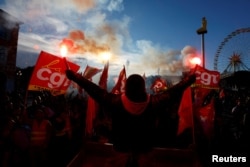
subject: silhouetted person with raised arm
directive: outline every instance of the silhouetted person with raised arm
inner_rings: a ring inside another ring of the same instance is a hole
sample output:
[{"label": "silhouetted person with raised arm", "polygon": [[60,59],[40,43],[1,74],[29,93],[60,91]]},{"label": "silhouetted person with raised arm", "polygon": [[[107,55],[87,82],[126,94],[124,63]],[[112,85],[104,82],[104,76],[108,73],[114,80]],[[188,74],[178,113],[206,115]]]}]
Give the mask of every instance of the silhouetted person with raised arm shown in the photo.
[{"label": "silhouetted person with raised arm", "polygon": [[152,150],[153,145],[155,122],[158,111],[166,106],[171,105],[178,100],[180,100],[185,89],[193,83],[194,83],[196,78],[194,74],[192,74],[184,78],[182,81],[160,94],[154,95],[147,94],[145,86],[145,81],[142,76],[135,74],[130,75],[127,79],[125,87],[125,93],[121,94],[114,94],[107,92],[108,91],[99,87],[99,86],[80,75],[70,70],[66,70],[66,74],[69,79],[74,81],[80,86],[94,99],[101,105],[107,107],[108,111],[111,111],[112,123],[112,139],[113,147],[115,151],[120,152],[127,153],[129,157],[126,166],[133,167],[139,167],[138,161],[139,155],[143,153],[146,153]]}]

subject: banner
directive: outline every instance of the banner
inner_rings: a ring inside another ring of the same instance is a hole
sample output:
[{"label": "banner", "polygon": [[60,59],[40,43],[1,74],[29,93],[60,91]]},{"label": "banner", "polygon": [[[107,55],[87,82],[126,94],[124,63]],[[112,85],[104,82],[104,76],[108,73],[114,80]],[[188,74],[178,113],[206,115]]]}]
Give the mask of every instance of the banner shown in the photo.
[{"label": "banner", "polygon": [[111,92],[115,94],[119,94],[125,92],[125,88],[126,78],[127,80],[126,75],[126,71],[124,66],[122,70],[121,70],[117,81]]},{"label": "banner", "polygon": [[[100,107],[99,106],[97,102],[90,96],[89,95],[87,101],[86,118],[86,127],[85,132],[87,136],[92,136],[94,131],[94,127],[93,123],[97,116],[97,113]],[[103,71],[100,69],[93,67],[87,65],[83,74],[83,77],[88,78],[86,79],[92,80],[92,77],[98,73],[102,71],[99,82],[99,86],[105,89],[106,89],[107,85],[108,71],[109,63],[108,63],[106,64],[105,65]]]},{"label": "banner", "polygon": [[214,103],[214,94],[216,89],[220,89],[219,88],[220,73],[217,71],[210,71],[202,67],[198,66],[197,66],[195,71],[196,77],[196,83],[195,83],[193,88],[194,96],[194,111],[193,109],[194,114],[196,129],[199,131],[209,139],[213,136],[214,118],[215,114]]},{"label": "banner", "polygon": [[182,96],[182,97],[178,111],[179,119],[179,121],[177,135],[180,135],[185,129],[189,128],[193,128],[193,118],[192,96],[191,87],[188,87],[184,92]]},{"label": "banner", "polygon": [[87,136],[92,136],[93,134],[94,128],[93,130],[94,126],[93,128],[93,122],[96,117],[97,112],[98,108],[98,105],[92,97],[88,96],[87,102],[86,117],[86,127],[85,132]]},{"label": "banner", "polygon": [[100,77],[99,84],[99,86],[106,90],[107,90],[107,86],[108,76],[109,62],[107,62],[104,67],[104,68]]},{"label": "banner", "polygon": [[[60,95],[65,93],[70,84],[70,80],[68,80],[65,74],[65,70],[67,69],[65,59],[62,58],[43,51],[41,51],[35,66],[28,86],[28,90],[35,91],[42,91],[46,90],[50,91],[52,95]],[[75,72],[79,70],[80,66],[70,62],[68,62],[68,64],[71,70],[75,71]]]},{"label": "banner", "polygon": [[155,80],[151,86],[150,89],[154,91],[154,93],[159,93],[166,90],[167,89],[167,85],[166,81],[160,78],[159,78],[155,79]]},{"label": "banner", "polygon": [[81,75],[87,79],[91,79],[92,81],[92,77],[98,73],[102,71],[102,69],[99,69],[95,67],[90,67],[92,66],[87,65],[83,74]]},{"label": "banner", "polygon": [[196,77],[196,81],[194,85],[195,86],[207,88],[212,89],[218,89],[219,86],[220,74],[218,71],[211,71],[204,68],[198,65],[197,64],[194,70],[195,70]]},{"label": "banner", "polygon": [[203,133],[206,137],[207,139],[211,140],[213,136],[214,130],[214,119],[215,115],[214,102],[214,98],[211,98],[209,102],[199,109],[198,112],[201,127],[203,128]]}]

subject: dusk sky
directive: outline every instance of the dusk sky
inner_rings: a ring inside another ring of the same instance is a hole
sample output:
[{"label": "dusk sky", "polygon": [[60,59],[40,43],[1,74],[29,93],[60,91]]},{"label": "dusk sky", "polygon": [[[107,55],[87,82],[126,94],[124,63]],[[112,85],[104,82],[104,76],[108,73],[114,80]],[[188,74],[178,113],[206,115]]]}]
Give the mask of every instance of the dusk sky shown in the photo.
[{"label": "dusk sky", "polygon": [[[208,32],[205,36],[205,67],[210,70],[214,70],[214,63],[215,55],[221,43],[229,34],[238,29],[249,28],[250,24],[249,16],[250,4],[250,0],[150,0],[0,0],[0,8],[15,17],[21,22],[19,35],[17,59],[17,66],[22,68],[35,65],[38,56],[41,50],[60,56],[59,45],[64,39],[73,41],[73,47],[68,55],[67,59],[79,64],[84,69],[87,64],[99,68],[103,68],[105,60],[102,59],[102,53],[107,52],[111,53],[110,64],[110,74],[118,74],[125,64],[128,75],[132,73],[151,75],[177,75],[186,69],[186,60],[191,56],[200,55],[202,50],[201,43],[201,35],[196,34],[196,30],[201,27],[202,16],[207,18],[207,28]],[[232,44],[226,51],[222,51],[222,54],[228,51],[233,51],[233,47],[240,47],[250,54],[250,32],[231,38]],[[229,56],[219,60],[218,64],[226,66]],[[248,66],[249,56],[243,55],[244,61]],[[237,38],[241,40],[241,43],[234,42]]]}]

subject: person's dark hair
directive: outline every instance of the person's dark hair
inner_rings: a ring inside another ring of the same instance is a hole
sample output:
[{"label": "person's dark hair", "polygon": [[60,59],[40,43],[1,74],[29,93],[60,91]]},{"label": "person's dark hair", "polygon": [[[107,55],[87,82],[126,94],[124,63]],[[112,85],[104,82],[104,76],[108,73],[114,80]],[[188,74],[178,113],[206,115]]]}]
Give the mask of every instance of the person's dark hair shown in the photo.
[{"label": "person's dark hair", "polygon": [[132,74],[127,78],[125,86],[125,94],[131,101],[136,102],[141,102],[146,101],[147,97],[147,95],[145,85],[145,81],[142,76],[141,76],[137,74]]}]

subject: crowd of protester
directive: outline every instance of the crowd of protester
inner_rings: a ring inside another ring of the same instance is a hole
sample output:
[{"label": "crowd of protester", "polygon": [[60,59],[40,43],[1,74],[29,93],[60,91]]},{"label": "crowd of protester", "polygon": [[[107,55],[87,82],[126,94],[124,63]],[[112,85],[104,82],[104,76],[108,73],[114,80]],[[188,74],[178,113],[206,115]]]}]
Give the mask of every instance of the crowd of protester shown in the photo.
[{"label": "crowd of protester", "polygon": [[[27,103],[27,97],[16,92],[12,93],[6,93],[1,95],[0,130],[0,148],[1,166],[6,167],[13,166],[13,167],[22,165],[28,167],[41,166],[66,166],[78,152],[82,147],[83,143],[86,138],[85,133],[85,123],[86,116],[87,98],[83,96],[77,96],[72,99],[67,99],[64,95],[60,96],[51,96],[48,92],[44,92],[32,95],[29,106]],[[250,93],[246,90],[221,90],[215,92],[214,96],[215,100],[215,106],[214,132],[211,144],[211,151],[221,152],[240,151],[245,151],[249,150],[249,136],[250,131],[249,127]],[[193,143],[192,132],[188,130],[180,136],[176,136],[176,131],[178,124],[178,116],[176,110],[179,107],[173,106],[167,109],[171,112],[162,111],[161,115],[157,121],[158,127],[155,134],[155,147],[188,147],[188,145]],[[112,142],[110,135],[110,121],[107,115],[103,115],[100,111],[94,123],[94,132],[90,140],[98,142]]]},{"label": "crowd of protester", "polygon": [[10,94],[8,93],[2,94],[1,98],[0,133],[0,166],[7,167],[23,166],[32,167],[66,166],[81,149],[84,140],[85,112],[83,112],[85,105],[85,99],[77,97],[71,101],[69,101],[62,96],[52,96],[48,93],[45,92],[33,95],[29,106],[25,105],[27,103],[25,100],[26,98],[18,93],[15,92]]},{"label": "crowd of protester", "polygon": [[216,99],[215,108],[215,118],[214,125],[215,123],[214,134],[214,144],[218,149],[225,150],[231,151],[229,150],[240,151],[247,151],[249,148],[250,127],[249,124],[250,114],[249,116],[250,108],[250,94],[249,90],[245,89],[241,90],[242,89],[233,90],[235,89],[222,89],[218,94]]},{"label": "crowd of protester", "polygon": [[237,157],[248,157],[250,148],[249,142],[250,136],[250,129],[249,122],[250,117],[249,113],[250,109],[250,93],[248,89],[244,89],[220,88],[219,90],[213,91],[212,95],[214,99],[214,109],[215,113],[213,123],[213,129],[212,134],[210,139],[206,138],[203,134],[199,132],[195,132],[196,136],[195,138],[196,142],[197,148],[196,150],[203,165],[204,166],[212,166],[214,165],[211,160],[211,155],[218,155],[222,157],[234,156]]}]

